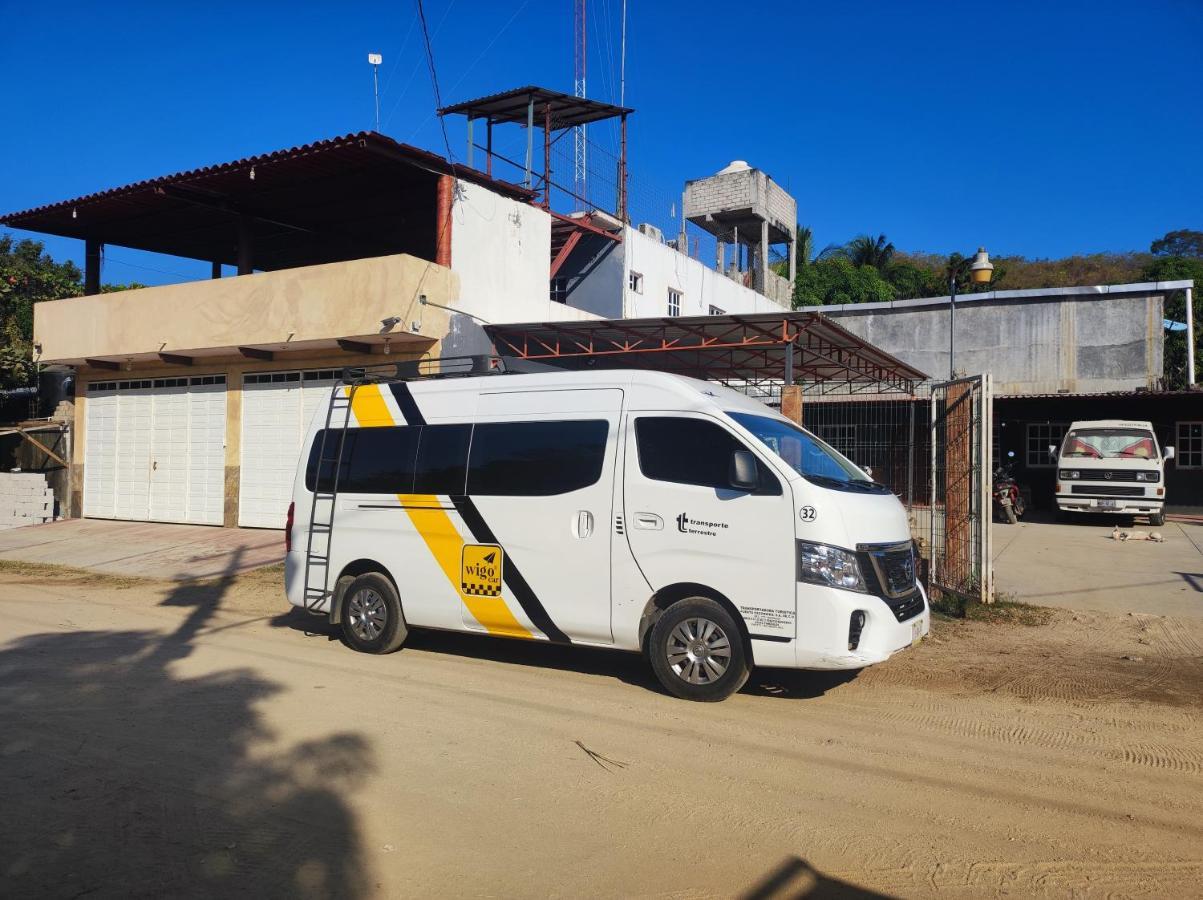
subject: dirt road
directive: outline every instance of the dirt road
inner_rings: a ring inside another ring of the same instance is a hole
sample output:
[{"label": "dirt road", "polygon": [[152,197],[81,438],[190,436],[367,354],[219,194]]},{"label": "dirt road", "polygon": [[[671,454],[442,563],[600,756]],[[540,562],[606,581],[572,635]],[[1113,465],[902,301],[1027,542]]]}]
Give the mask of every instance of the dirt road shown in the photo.
[{"label": "dirt road", "polygon": [[0,574],[0,896],[648,896],[657,897],[933,895],[1182,896],[1203,893],[1203,621],[1057,611],[1046,624],[942,622],[922,647],[855,678],[761,672],[742,694],[718,705],[692,705],[658,693],[639,658],[427,633],[395,656],[371,659],[301,630],[310,620],[281,615],[273,572],[196,586],[102,579],[9,566]]}]

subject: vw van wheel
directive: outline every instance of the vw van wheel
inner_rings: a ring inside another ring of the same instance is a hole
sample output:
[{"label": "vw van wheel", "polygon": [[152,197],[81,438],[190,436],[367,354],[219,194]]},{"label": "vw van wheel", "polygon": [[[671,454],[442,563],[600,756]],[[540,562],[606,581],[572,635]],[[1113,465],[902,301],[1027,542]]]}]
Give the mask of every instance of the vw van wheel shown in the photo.
[{"label": "vw van wheel", "polygon": [[664,612],[653,627],[647,647],[652,667],[662,685],[671,693],[681,698],[700,701],[718,701],[726,698],[743,686],[749,673],[743,639],[737,624],[723,607],[709,598],[695,597],[676,603]]},{"label": "vw van wheel", "polygon": [[1151,527],[1163,527],[1165,524],[1165,516],[1164,512],[1159,512],[1157,513],[1153,513],[1149,515],[1149,523]]},{"label": "vw van wheel", "polygon": [[346,587],[341,618],[343,636],[349,646],[360,652],[382,654],[393,652],[403,644],[408,632],[395,589],[386,577],[378,573],[368,573],[357,577]]}]

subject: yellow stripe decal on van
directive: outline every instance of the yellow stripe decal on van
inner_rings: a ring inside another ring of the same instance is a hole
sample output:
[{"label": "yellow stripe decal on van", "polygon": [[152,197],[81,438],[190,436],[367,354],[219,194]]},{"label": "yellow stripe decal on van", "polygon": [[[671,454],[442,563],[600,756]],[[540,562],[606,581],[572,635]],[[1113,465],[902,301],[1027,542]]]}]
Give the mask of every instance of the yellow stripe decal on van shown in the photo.
[{"label": "yellow stripe decal on van", "polygon": [[[398,494],[398,499],[403,505],[410,520],[469,612],[488,633],[512,637],[533,638],[532,633],[517,621],[502,597],[470,596],[463,592],[460,571],[464,540],[445,509],[443,501],[435,495]],[[378,384],[362,385],[352,393],[350,387],[346,388],[351,399],[353,413],[360,427],[387,427],[396,424]]]},{"label": "yellow stripe decal on van", "polygon": [[360,427],[373,427],[392,426],[396,424],[390,411],[379,389],[379,385],[373,384],[369,384],[358,387],[352,394],[352,387],[344,388],[352,402],[352,410]]},{"label": "yellow stripe decal on van", "polygon": [[436,495],[398,495],[398,499],[405,505],[407,514],[448,579],[473,617],[491,634],[514,637],[531,638],[532,633],[517,621],[502,597],[468,595],[463,592],[460,571],[464,541]]}]

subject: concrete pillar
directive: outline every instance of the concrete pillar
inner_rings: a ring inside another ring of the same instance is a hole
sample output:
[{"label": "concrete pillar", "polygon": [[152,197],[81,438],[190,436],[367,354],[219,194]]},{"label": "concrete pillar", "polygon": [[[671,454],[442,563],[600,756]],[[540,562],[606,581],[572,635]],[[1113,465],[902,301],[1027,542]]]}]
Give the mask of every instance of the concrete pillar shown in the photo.
[{"label": "concrete pillar", "polygon": [[721,239],[716,242],[716,269],[721,273],[725,272],[725,244]]},{"label": "concrete pillar", "polygon": [[781,397],[781,414],[792,421],[800,425],[802,424],[803,404],[802,387],[798,385],[787,385],[783,385]]},{"label": "concrete pillar", "polygon": [[796,255],[797,253],[797,229],[796,224],[791,237],[789,248],[789,276],[791,295],[792,296],[793,285],[796,279],[797,263]]},{"label": "concrete pillar", "polygon": [[945,491],[945,583],[967,587],[972,579],[974,562],[971,546],[971,495],[973,482],[972,435],[972,386],[967,384],[956,384],[948,386],[946,398]]},{"label": "concrete pillar", "polygon": [[253,241],[248,218],[240,215],[238,222],[237,271],[239,276],[253,273]]},{"label": "concrete pillar", "polygon": [[84,291],[86,295],[100,294],[101,256],[103,245],[98,241],[89,238],[85,243],[85,268]]},{"label": "concrete pillar", "polygon": [[769,246],[769,228],[767,220],[762,220],[760,230],[759,257],[758,291],[767,294],[768,284]]},{"label": "concrete pillar", "polygon": [[454,192],[454,178],[450,175],[441,175],[438,180],[437,187],[436,217],[435,221],[436,233],[435,263],[445,267],[451,267],[451,248],[452,208]]}]

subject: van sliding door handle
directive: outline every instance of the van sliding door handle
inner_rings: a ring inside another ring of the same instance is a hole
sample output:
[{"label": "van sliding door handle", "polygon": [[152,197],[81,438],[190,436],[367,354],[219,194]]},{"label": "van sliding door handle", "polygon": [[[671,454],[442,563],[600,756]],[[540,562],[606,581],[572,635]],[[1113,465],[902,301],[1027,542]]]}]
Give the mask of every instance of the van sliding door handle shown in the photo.
[{"label": "van sliding door handle", "polygon": [[650,513],[636,512],[634,518],[634,524],[636,528],[651,530],[663,530],[663,521],[660,516]]},{"label": "van sliding door handle", "polygon": [[590,536],[593,530],[593,515],[588,511],[582,510],[577,513],[574,531],[577,538],[586,538]]}]

